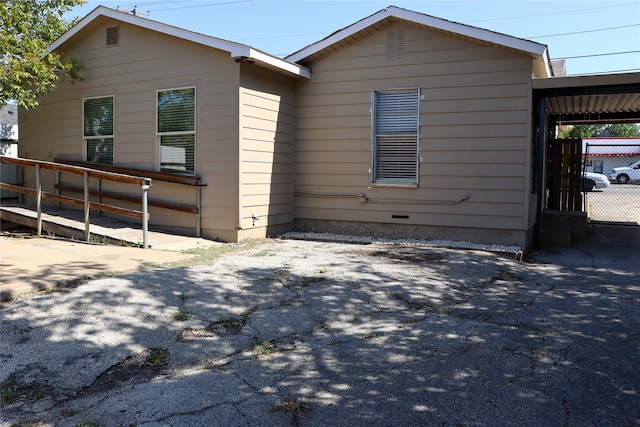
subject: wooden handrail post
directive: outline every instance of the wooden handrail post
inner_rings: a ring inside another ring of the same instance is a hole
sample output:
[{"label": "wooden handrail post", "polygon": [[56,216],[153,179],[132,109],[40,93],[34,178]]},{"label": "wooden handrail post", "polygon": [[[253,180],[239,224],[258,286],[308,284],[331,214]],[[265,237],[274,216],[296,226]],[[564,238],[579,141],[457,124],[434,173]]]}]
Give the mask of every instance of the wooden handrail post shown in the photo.
[{"label": "wooden handrail post", "polygon": [[[60,196],[60,191],[58,188],[58,187],[60,183],[60,172],[61,171],[57,170],[55,172],[55,181],[56,191],[56,195]],[[61,207],[61,204],[58,200],[56,203],[56,207],[59,208]]]},{"label": "wooden handrail post", "polygon": [[90,223],[89,219],[90,213],[90,204],[89,195],[90,197],[89,188],[89,175],[88,171],[84,171],[84,209],[85,231],[85,238],[87,242],[90,241]]},{"label": "wooden handrail post", "polygon": [[[42,198],[55,200],[59,206],[61,202],[84,207],[85,235],[86,241],[91,241],[90,226],[90,211],[92,207],[99,212],[103,211],[131,217],[138,219],[143,218],[143,247],[148,249],[149,213],[148,208],[149,204],[163,208],[174,209],[184,212],[195,213],[198,209],[188,206],[148,200],[148,191],[152,184],[152,178],[81,166],[29,159],[15,158],[0,155],[0,163],[16,164],[21,170],[23,175],[25,166],[35,167],[36,188],[24,188],[19,185],[9,184],[0,181],[0,188],[35,197],[36,201],[37,219],[37,234],[41,236],[43,227],[42,214]],[[103,180],[127,184],[142,185],[142,196],[143,212],[104,204],[102,202],[102,196],[140,203],[136,196],[113,194],[102,191],[102,184]],[[52,170],[54,175],[56,194],[43,191],[42,170]],[[67,173],[83,176],[83,187],[72,187],[61,184],[61,173]],[[84,199],[61,196],[61,191],[65,189],[84,193]],[[183,184],[190,183],[196,178],[182,179],[174,182]],[[97,191],[90,188],[90,180],[96,178]],[[98,198],[98,202],[92,202],[91,197],[95,194]]]},{"label": "wooden handrail post", "polygon": [[197,184],[196,189],[196,206],[197,210],[196,217],[196,237],[201,237],[201,186]]},{"label": "wooden handrail post", "polygon": [[[96,190],[99,194],[100,193],[102,189],[102,185],[101,184],[102,180],[99,178],[97,178],[96,181]],[[102,197],[98,195],[97,198],[98,203],[102,203]],[[97,215],[102,216],[102,211],[99,211]]]},{"label": "wooden handrail post", "polygon": [[36,164],[35,170],[36,174],[36,199],[37,221],[37,235],[41,237],[42,229],[42,208],[41,204],[42,194],[42,188],[41,171],[40,164]]},{"label": "wooden handrail post", "polygon": [[148,180],[144,180],[142,186],[142,210],[143,216],[142,220],[143,232],[143,248],[148,248],[148,191],[150,187]]}]

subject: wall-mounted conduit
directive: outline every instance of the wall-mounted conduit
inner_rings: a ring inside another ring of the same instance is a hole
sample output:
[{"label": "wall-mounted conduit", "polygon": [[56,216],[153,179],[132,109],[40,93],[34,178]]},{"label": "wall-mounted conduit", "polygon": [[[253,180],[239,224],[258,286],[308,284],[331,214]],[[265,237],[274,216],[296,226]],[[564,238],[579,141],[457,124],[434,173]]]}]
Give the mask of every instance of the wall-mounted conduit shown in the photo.
[{"label": "wall-mounted conduit", "polygon": [[461,203],[469,199],[470,195],[465,195],[458,199],[452,200],[403,200],[401,201],[397,200],[375,199],[369,198],[363,193],[344,193],[322,192],[299,191],[295,191],[293,195],[300,196],[334,198],[355,198],[364,203],[393,204],[403,203],[404,204],[430,204],[453,205]]}]

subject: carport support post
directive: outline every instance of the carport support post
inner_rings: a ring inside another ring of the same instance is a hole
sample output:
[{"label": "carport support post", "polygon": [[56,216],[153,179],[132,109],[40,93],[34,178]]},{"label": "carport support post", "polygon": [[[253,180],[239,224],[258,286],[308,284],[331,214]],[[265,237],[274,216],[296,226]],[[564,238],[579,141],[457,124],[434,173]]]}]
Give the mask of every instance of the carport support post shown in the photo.
[{"label": "carport support post", "polygon": [[84,210],[85,232],[85,238],[87,242],[90,241],[90,225],[89,216],[90,212],[89,187],[89,173],[85,169],[84,174]]},{"label": "carport support post", "polygon": [[42,208],[41,203],[42,195],[41,172],[40,164],[38,162],[35,167],[36,177],[36,200],[37,222],[37,235],[41,237],[42,227]]},{"label": "carport support post", "polygon": [[150,188],[150,184],[147,180],[143,180],[142,187],[142,216],[143,216],[142,220],[143,232],[143,248],[148,248],[148,189]]}]

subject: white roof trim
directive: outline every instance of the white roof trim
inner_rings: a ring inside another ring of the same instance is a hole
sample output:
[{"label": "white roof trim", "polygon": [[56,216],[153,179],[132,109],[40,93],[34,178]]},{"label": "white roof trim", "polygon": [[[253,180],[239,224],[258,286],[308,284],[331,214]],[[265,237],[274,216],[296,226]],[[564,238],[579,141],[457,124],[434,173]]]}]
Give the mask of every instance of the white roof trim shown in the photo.
[{"label": "white roof trim", "polygon": [[231,58],[244,57],[253,59],[257,62],[261,62],[298,76],[310,78],[311,74],[307,68],[280,58],[261,52],[249,46],[209,36],[183,29],[111,9],[103,6],[98,6],[48,47],[47,52],[55,51],[98,17],[103,16],[133,25],[158,32],[230,53]]},{"label": "white roof trim", "polygon": [[346,38],[351,36],[384,19],[391,17],[413,22],[437,29],[473,38],[540,56],[547,62],[547,46],[538,43],[454,22],[393,6],[388,7],[337,32],[286,57],[290,62],[298,62]]}]

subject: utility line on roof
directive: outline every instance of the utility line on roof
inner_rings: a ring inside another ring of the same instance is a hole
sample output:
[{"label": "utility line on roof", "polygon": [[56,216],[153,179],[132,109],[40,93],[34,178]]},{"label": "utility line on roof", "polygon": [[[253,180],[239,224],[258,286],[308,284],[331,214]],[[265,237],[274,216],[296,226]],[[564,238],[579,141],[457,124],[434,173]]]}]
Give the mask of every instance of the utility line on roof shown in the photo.
[{"label": "utility line on roof", "polygon": [[616,74],[634,72],[639,72],[640,68],[635,68],[635,69],[613,70],[606,71],[602,71],[586,73],[568,74],[568,77],[579,76],[589,76],[593,75],[612,74]]},{"label": "utility line on roof", "polygon": [[238,3],[249,2],[254,0],[230,0],[232,1],[214,3],[208,2],[198,4],[184,5],[192,0],[156,0],[158,1],[140,2],[135,3],[138,6],[129,6],[132,7],[142,6],[144,7],[160,5],[167,4],[171,4],[175,5],[179,4],[183,4],[182,6],[170,7],[171,8],[154,9],[154,12],[160,11],[173,10],[179,10],[201,7],[217,6],[222,5]]},{"label": "utility line on roof", "polygon": [[569,10],[562,12],[557,12],[557,11],[546,13],[526,15],[521,16],[507,17],[495,18],[491,18],[480,20],[468,21],[469,23],[474,22],[479,22],[494,21],[512,19],[526,18],[543,16],[556,15],[568,13],[573,13],[571,14],[582,12],[603,9],[625,6],[637,5],[637,1],[628,3],[591,8],[574,10]]},{"label": "utility line on roof", "polygon": [[234,1],[220,2],[216,3],[212,3],[204,2],[207,4],[200,4],[188,6],[183,6],[168,8],[158,9],[154,9],[155,12],[161,11],[174,10],[180,10],[196,8],[215,6],[240,3],[252,2],[254,0],[236,0]]},{"label": "utility line on roof", "polygon": [[132,8],[138,6],[143,6],[143,7],[161,4],[174,3],[174,4],[179,3],[181,3],[185,1],[191,1],[189,0],[177,0],[179,1],[173,0],[157,0],[159,1],[140,2],[136,2],[136,5],[132,5],[127,7]]},{"label": "utility line on roof", "polygon": [[553,59],[568,59],[587,58],[601,56],[606,56],[619,55],[635,53],[640,53],[640,50],[636,50],[634,51],[619,52],[609,53],[593,54],[589,55],[573,56],[569,57],[555,58]]},{"label": "utility line on roof", "polygon": [[574,32],[564,33],[553,34],[549,35],[535,36],[524,37],[530,39],[552,37],[570,35],[588,33],[595,32],[612,30],[640,26],[640,24],[632,24],[623,26],[613,27],[598,29],[587,30]]}]

